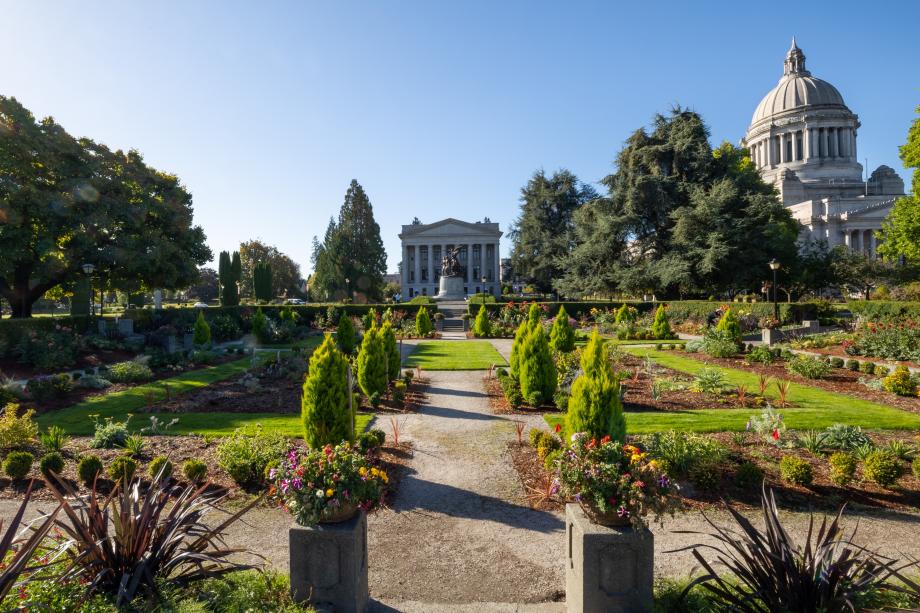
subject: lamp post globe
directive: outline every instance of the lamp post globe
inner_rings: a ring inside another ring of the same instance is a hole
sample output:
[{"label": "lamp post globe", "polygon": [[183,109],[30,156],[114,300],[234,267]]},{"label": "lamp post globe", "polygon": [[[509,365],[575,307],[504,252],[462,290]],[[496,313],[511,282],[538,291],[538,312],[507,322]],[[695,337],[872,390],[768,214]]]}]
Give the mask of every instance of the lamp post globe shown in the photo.
[{"label": "lamp post globe", "polygon": [[777,272],[780,268],[780,264],[774,257],[768,264],[769,268],[773,271],[773,293],[774,319],[778,325],[779,322],[779,314],[777,296]]}]

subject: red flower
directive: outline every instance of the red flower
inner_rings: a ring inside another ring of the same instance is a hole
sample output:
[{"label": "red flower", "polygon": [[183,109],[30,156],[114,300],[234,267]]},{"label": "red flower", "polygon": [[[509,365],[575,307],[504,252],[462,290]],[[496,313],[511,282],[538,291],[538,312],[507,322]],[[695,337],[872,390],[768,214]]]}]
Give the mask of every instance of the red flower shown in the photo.
[{"label": "red flower", "polygon": [[780,437],[777,429],[774,429],[772,433],[772,436],[773,440],[779,440]]},{"label": "red flower", "polygon": [[605,435],[600,441],[601,445],[604,445],[610,442],[611,441],[611,437],[609,435]]},{"label": "red flower", "polygon": [[556,424],[554,429],[556,433],[559,433],[561,431],[561,427],[560,424]]},{"label": "red flower", "polygon": [[596,439],[592,438],[586,445],[587,450],[588,449],[593,449],[596,445],[597,443]]}]

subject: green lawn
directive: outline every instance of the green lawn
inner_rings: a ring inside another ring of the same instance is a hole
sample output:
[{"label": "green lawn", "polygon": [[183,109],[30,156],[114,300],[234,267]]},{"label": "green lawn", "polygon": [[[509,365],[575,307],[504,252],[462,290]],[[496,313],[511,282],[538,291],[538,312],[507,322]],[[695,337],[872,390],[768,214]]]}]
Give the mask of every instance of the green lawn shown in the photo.
[{"label": "green lawn", "polygon": [[[171,378],[134,387],[126,390],[93,397],[74,406],[40,415],[36,420],[42,428],[56,424],[72,435],[92,435],[94,426],[91,414],[123,420],[130,413],[135,414],[131,426],[138,429],[147,425],[150,414],[142,412],[147,404],[147,396],[151,394],[155,402],[165,398],[164,383],[168,385],[171,395],[189,392],[219,381],[239,376],[244,372],[250,363],[250,359],[246,358],[199,370],[190,371]],[[180,420],[173,429],[176,434],[227,435],[238,427],[259,423],[268,431],[277,431],[289,436],[301,436],[302,427],[299,414],[287,414],[260,412],[247,413],[225,412],[204,412],[200,413],[165,413],[156,415],[167,421],[175,417]],[[356,431],[363,431],[374,415],[368,414],[358,414],[356,421]]]},{"label": "green lawn", "polygon": [[[788,427],[801,430],[824,428],[835,423],[844,423],[870,429],[920,430],[920,415],[876,403],[799,384],[792,383],[787,398],[796,408],[779,409]],[[630,412],[626,414],[627,428],[630,433],[640,434],[671,429],[702,432],[743,430],[750,415],[757,413],[757,409],[741,408],[737,409],[709,409],[668,412]],[[647,354],[660,365],[692,375],[708,366],[701,361],[690,357],[634,347],[630,352],[643,357]],[[745,384],[750,391],[758,389],[758,374],[737,369],[719,367],[730,385]],[[563,416],[549,413],[544,419],[552,426],[563,422]],[[772,385],[767,391],[767,397],[776,397],[775,389]]]},{"label": "green lawn", "polygon": [[405,359],[404,365],[408,367],[420,367],[426,370],[483,370],[488,369],[493,365],[505,366],[507,363],[489,341],[423,341],[417,344],[415,350]]},{"label": "green lawn", "polygon": [[[671,344],[682,345],[688,341],[682,339],[664,340],[637,340],[633,339],[629,340],[621,340],[607,336],[601,336],[604,340],[612,345],[617,346],[644,345],[648,345],[653,346],[657,344],[667,345]],[[583,341],[576,341],[576,345],[584,346],[589,341],[585,340]]]}]

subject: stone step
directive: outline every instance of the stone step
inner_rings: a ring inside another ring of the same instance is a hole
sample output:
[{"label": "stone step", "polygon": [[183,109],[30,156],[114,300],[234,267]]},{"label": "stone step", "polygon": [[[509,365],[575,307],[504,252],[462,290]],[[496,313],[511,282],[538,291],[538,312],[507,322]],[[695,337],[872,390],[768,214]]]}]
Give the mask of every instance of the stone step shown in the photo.
[{"label": "stone step", "polygon": [[414,601],[404,602],[383,602],[373,600],[367,604],[369,613],[520,613],[566,613],[566,606],[564,602],[539,603],[528,604],[484,602],[463,604],[418,602]]}]

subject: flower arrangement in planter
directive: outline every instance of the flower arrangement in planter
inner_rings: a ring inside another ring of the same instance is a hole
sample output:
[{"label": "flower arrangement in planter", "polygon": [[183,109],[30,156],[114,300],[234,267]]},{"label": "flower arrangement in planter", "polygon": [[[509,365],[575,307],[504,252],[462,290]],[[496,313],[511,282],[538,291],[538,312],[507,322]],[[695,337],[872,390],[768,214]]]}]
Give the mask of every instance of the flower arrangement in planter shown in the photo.
[{"label": "flower arrangement in planter", "polygon": [[292,514],[298,524],[308,526],[320,523],[334,523],[350,519],[360,509],[367,511],[375,509],[380,505],[388,478],[386,472],[371,465],[367,458],[345,441],[334,447],[330,445],[302,453],[292,449],[278,467],[270,469],[269,478],[272,484],[269,495]]},{"label": "flower arrangement in planter", "polygon": [[601,525],[616,526],[631,525],[638,529],[647,527],[646,517],[651,513],[659,523],[663,515],[673,513],[679,503],[676,494],[678,487],[653,460],[648,460],[647,455],[634,445],[617,442],[606,436],[600,439],[590,438],[582,432],[571,436],[571,444],[559,460],[559,481],[563,495],[573,497],[581,506],[592,521]]}]

